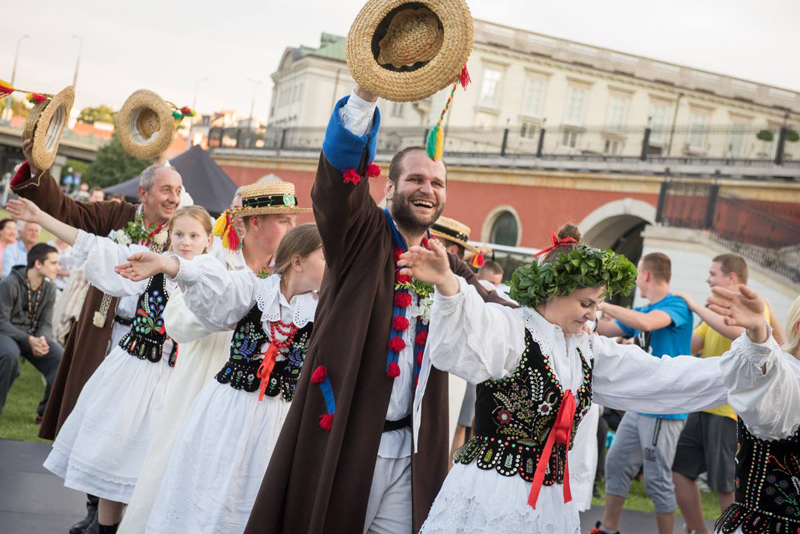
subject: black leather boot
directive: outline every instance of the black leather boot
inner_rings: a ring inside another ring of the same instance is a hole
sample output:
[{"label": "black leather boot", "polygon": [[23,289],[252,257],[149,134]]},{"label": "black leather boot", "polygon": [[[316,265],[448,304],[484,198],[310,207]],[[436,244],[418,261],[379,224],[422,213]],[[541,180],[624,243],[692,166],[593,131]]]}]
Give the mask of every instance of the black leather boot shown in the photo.
[{"label": "black leather boot", "polygon": [[[99,498],[92,495],[87,495],[87,516],[77,523],[72,526],[69,531],[69,534],[92,534],[88,529],[92,523],[97,524],[97,512]],[[97,533],[97,528],[95,525],[94,530],[95,534]]]},{"label": "black leather boot", "polygon": [[119,522],[118,524],[108,526],[104,525],[99,525],[99,534],[116,534],[119,526]]}]

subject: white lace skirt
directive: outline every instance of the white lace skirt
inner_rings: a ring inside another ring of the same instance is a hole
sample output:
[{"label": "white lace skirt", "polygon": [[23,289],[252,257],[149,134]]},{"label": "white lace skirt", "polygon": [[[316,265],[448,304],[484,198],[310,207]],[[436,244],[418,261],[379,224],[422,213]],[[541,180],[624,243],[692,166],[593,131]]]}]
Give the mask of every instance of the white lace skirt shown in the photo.
[{"label": "white lace skirt", "polygon": [[527,502],[531,485],[519,476],[505,477],[492,470],[483,470],[474,465],[455,464],[447,477],[419,534],[477,534],[503,532],[538,534],[580,534],[579,514],[573,502],[564,504],[562,485],[543,486],[540,492],[536,509],[531,508]]},{"label": "white lace skirt", "polygon": [[190,409],[173,450],[146,528],[147,534],[235,534],[243,532],[262,482],[265,472],[290,405],[280,397],[264,397],[263,401],[258,401],[258,392],[246,392],[212,380],[203,388]]},{"label": "white lace skirt", "polygon": [[126,503],[130,499],[163,406],[163,396],[173,371],[168,365],[166,356],[156,363],[136,358],[117,345],[86,383],[73,410],[59,432],[44,467],[63,478],[65,486],[113,501]]}]

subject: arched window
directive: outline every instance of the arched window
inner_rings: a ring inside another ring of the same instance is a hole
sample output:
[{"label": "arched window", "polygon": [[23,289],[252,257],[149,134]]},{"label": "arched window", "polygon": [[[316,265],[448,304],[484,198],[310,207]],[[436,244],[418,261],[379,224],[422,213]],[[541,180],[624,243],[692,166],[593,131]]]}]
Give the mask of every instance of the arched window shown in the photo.
[{"label": "arched window", "polygon": [[517,219],[514,214],[509,211],[505,211],[497,215],[492,224],[489,240],[492,243],[510,246],[518,246],[519,230]]}]

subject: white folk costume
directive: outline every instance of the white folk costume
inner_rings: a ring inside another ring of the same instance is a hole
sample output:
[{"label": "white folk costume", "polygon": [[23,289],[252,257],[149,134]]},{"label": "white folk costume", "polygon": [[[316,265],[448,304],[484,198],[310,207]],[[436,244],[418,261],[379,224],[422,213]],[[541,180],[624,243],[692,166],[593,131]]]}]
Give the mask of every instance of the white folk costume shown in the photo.
[{"label": "white folk costume", "polygon": [[[166,470],[172,449],[177,439],[185,417],[199,392],[227,361],[233,330],[210,333],[188,308],[184,301],[183,293],[178,289],[170,298],[163,315],[167,334],[180,345],[179,357],[165,395],[165,405],[170,408],[163,412],[152,439],[137,483],[119,529],[119,534],[141,534],[145,532],[145,527]],[[220,249],[213,256],[227,264],[227,270],[235,271],[248,269],[241,252]]]},{"label": "white folk costume", "polygon": [[599,421],[602,410],[601,406],[593,403],[588,413],[582,417],[581,423],[576,430],[572,449],[569,450],[570,482],[572,495],[578,512],[590,510],[598,461],[598,439],[597,434]]},{"label": "white folk costume", "polygon": [[183,290],[185,304],[209,331],[234,329],[229,358],[217,375],[200,392],[185,419],[171,456],[146,528],[147,533],[225,534],[243,532],[291,402],[305,357],[317,304],[315,293],[298,294],[288,303],[280,290],[280,274],[259,280],[251,271],[228,272],[215,258],[199,257],[191,261],[181,260],[181,268],[175,280]]},{"label": "white folk costume", "polygon": [[720,364],[726,386],[730,389],[729,402],[739,417],[735,488],[735,501],[722,515],[716,524],[716,532],[728,534],[779,534],[800,532],[800,360],[782,352],[772,336],[763,344],[752,343],[745,333],[732,344],[731,350],[722,356]]},{"label": "white folk costume", "polygon": [[154,430],[163,406],[164,393],[171,376],[177,348],[165,333],[162,314],[174,286],[164,275],[157,275],[148,280],[133,282],[116,274],[113,267],[125,262],[130,255],[149,249],[139,245],[122,246],[109,239],[79,231],[73,250],[84,258],[92,258],[86,264],[86,279],[94,286],[110,296],[121,297],[114,326],[111,349],[108,355],[84,386],[74,409],[62,427],[43,466],[65,479],[65,486],[117,502],[129,502]]},{"label": "white folk costume", "polygon": [[[577,509],[570,496],[567,452],[580,420],[590,409],[593,395],[597,403],[618,409],[665,413],[700,410],[725,403],[727,397],[717,358],[701,360],[691,357],[657,359],[633,345],[621,345],[595,334],[568,335],[531,308],[512,309],[494,304],[487,304],[459,277],[460,292],[449,298],[436,293],[430,328],[433,333],[424,356],[434,366],[477,384],[475,437],[456,452],[453,466],[421,530],[423,534],[501,532],[564,534],[579,534],[580,524]],[[540,457],[546,458],[538,470]]]}]

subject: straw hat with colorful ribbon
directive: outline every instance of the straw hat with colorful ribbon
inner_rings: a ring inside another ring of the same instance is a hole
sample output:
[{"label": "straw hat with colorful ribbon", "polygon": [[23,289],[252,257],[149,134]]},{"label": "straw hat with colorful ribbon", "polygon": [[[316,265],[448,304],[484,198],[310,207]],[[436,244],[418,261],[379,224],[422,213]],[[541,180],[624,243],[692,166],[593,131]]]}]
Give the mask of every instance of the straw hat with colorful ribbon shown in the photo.
[{"label": "straw hat with colorful ribbon", "polygon": [[50,169],[57,154],[60,141],[67,124],[75,96],[73,88],[68,86],[55,95],[45,93],[31,92],[15,88],[0,79],[0,101],[14,92],[25,92],[29,93],[27,98],[34,106],[30,112],[23,131],[22,140],[33,139],[32,159],[35,166],[42,170]]},{"label": "straw hat with colorful ribbon", "polygon": [[227,210],[216,220],[213,230],[214,234],[222,239],[223,246],[231,250],[237,250],[241,247],[242,239],[233,223],[235,217],[246,217],[258,215],[267,215],[309,213],[312,209],[299,207],[293,183],[287,182],[266,182],[254,184],[241,188],[242,207]]},{"label": "straw hat with colorful ribbon", "polygon": [[164,100],[155,92],[145,89],[140,89],[131,94],[120,109],[116,121],[116,131],[123,148],[130,154],[139,159],[153,159],[166,151],[173,141],[177,126],[184,117],[194,117],[195,112],[187,107],[178,108],[175,104]]},{"label": "straw hat with colorful ribbon", "polygon": [[442,216],[440,216],[430,229],[432,235],[446,240],[459,245],[474,254],[469,263],[475,267],[481,267],[484,263],[484,259],[479,250],[468,242],[471,230],[470,228],[457,220]]},{"label": "straw hat with colorful ribbon", "polygon": [[350,72],[356,82],[367,91],[391,101],[402,102],[421,100],[447,87],[457,78],[468,79],[464,69],[473,46],[473,21],[465,0],[368,0],[351,26],[346,42],[345,55]]}]

